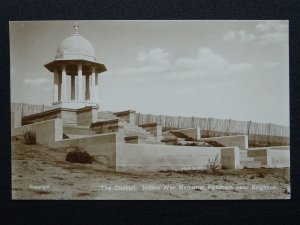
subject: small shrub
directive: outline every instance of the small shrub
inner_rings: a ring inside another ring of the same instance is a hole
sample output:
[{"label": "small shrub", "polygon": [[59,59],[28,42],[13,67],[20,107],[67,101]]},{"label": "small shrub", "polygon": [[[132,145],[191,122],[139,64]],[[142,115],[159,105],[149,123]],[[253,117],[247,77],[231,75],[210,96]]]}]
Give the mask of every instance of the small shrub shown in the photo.
[{"label": "small shrub", "polygon": [[79,163],[87,164],[91,164],[94,158],[85,151],[80,151],[79,149],[75,149],[75,150],[68,152],[66,156],[66,161],[70,162]]},{"label": "small shrub", "polygon": [[277,168],[278,162],[278,161],[277,159],[274,165],[274,168]]},{"label": "small shrub", "polygon": [[36,135],[35,131],[26,130],[23,134],[24,140],[26,145],[31,145],[36,144]]},{"label": "small shrub", "polygon": [[213,172],[217,172],[216,171],[219,167],[219,158],[218,160],[219,152],[215,157],[214,159],[209,159],[208,165],[208,169]]}]

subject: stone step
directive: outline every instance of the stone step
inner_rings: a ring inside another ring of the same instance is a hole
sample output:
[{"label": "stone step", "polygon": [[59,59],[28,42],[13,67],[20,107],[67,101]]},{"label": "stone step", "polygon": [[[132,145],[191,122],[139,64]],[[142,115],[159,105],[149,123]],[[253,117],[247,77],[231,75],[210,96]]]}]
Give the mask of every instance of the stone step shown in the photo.
[{"label": "stone step", "polygon": [[131,129],[132,128],[144,130],[143,128],[136,126],[138,125],[130,124],[123,125],[125,124],[121,125],[125,128]]},{"label": "stone step", "polygon": [[132,129],[133,128],[137,129],[144,130],[143,128],[136,126],[138,125],[131,124],[119,123],[121,127],[122,126],[125,128]]},{"label": "stone step", "polygon": [[160,142],[160,139],[154,136],[149,136],[148,135],[147,140],[152,141]]},{"label": "stone step", "polygon": [[143,130],[129,129],[124,129],[125,132],[134,132],[138,133],[149,134],[150,136],[150,132],[146,131],[147,130]]},{"label": "stone step", "polygon": [[249,162],[254,161],[254,157],[240,157],[240,161],[248,161]]},{"label": "stone step", "polygon": [[97,134],[89,135],[91,134],[87,135],[84,135],[80,134],[82,135],[78,134],[68,134],[68,138],[71,139],[83,138],[90,137],[94,135],[95,135]]},{"label": "stone step", "polygon": [[130,136],[126,136],[125,139],[125,141],[130,143],[130,140],[134,140],[135,141],[131,143],[136,143],[134,142],[138,140],[135,140],[138,138],[139,139],[138,142],[144,144],[164,144],[160,142],[160,139],[158,139],[155,137],[144,137]]},{"label": "stone step", "polygon": [[146,144],[163,144],[163,143],[157,140],[147,139],[145,141]]},{"label": "stone step", "polygon": [[243,156],[243,157],[247,157],[247,150],[240,150],[240,157]]},{"label": "stone step", "polygon": [[163,132],[162,135],[164,139],[172,139],[176,140],[178,138],[174,135],[169,133]]},{"label": "stone step", "polygon": [[112,113],[113,112],[103,111],[99,111],[98,114],[98,120],[101,121],[116,119],[119,118]]},{"label": "stone step", "polygon": [[145,134],[135,133],[131,132],[133,133],[126,133],[125,131],[125,137],[130,136],[138,136],[142,138],[146,138],[149,136]]},{"label": "stone step", "polygon": [[144,138],[149,138],[154,136],[149,132],[147,131],[141,127],[138,126],[134,124],[131,124],[126,121],[122,119],[119,119],[119,125],[124,129],[124,133],[126,137],[132,136],[136,136]]},{"label": "stone step", "polygon": [[259,161],[247,161],[241,160],[240,163],[241,168],[246,168],[244,167],[251,168],[260,168],[261,166],[261,162]]},{"label": "stone step", "polygon": [[124,126],[124,129],[129,129],[129,130],[133,129],[143,131],[147,131],[141,127],[138,126],[134,124],[131,124],[125,121],[121,121],[120,124],[123,128]]},{"label": "stone step", "polygon": [[124,128],[125,131],[140,132],[143,133],[150,133],[146,131],[147,130],[133,128],[127,129],[129,128]]}]

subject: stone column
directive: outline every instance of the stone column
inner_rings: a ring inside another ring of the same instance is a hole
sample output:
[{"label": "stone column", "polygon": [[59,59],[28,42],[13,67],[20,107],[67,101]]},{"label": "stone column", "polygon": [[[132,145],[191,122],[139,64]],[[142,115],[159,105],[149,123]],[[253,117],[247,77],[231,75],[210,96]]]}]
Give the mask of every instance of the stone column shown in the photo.
[{"label": "stone column", "polygon": [[71,77],[71,100],[75,100],[75,77],[73,74]]},{"label": "stone column", "polygon": [[90,81],[89,76],[90,75],[86,75],[85,78],[86,78],[86,82],[85,95],[85,100],[88,100],[86,101],[90,100],[90,84],[89,79]]},{"label": "stone column", "polygon": [[58,101],[61,101],[61,93],[62,95],[61,90],[62,76],[61,78],[62,75],[60,71],[58,74]]},{"label": "stone column", "polygon": [[80,62],[78,65],[78,76],[77,85],[78,83],[77,92],[78,93],[77,97],[78,95],[77,99],[78,101],[82,101],[83,100],[83,96],[82,92],[83,92],[82,88],[83,90],[82,85],[83,87],[82,82],[82,65]]},{"label": "stone column", "polygon": [[96,73],[95,76],[95,93],[94,91],[95,95],[95,99],[94,97],[96,103],[98,103],[98,90],[99,86],[98,79],[98,73]]},{"label": "stone column", "polygon": [[61,99],[62,101],[67,100],[67,86],[66,67],[65,65],[62,65],[62,92]]},{"label": "stone column", "polygon": [[58,85],[59,81],[57,69],[55,69],[54,72],[54,77],[53,92],[53,102],[58,102]]},{"label": "stone column", "polygon": [[91,82],[91,101],[95,102],[95,67],[92,67]]}]

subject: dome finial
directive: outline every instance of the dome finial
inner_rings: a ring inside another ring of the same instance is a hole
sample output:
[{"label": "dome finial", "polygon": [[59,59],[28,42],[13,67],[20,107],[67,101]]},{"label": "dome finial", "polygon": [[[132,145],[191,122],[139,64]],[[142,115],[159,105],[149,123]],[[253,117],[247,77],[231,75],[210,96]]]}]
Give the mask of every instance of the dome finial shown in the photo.
[{"label": "dome finial", "polygon": [[77,21],[75,21],[75,25],[73,26],[75,31],[74,34],[79,34],[78,29],[79,29],[79,25],[78,25]]}]

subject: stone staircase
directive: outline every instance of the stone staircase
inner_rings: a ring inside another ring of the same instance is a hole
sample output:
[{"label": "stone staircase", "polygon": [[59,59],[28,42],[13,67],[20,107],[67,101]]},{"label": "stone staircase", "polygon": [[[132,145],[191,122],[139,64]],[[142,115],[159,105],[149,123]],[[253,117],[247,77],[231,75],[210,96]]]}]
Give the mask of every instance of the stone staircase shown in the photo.
[{"label": "stone staircase", "polygon": [[146,130],[139,126],[128,122],[125,120],[120,118],[113,114],[113,112],[105,111],[99,111],[98,114],[98,121],[105,121],[118,119],[119,122],[118,123],[120,128],[124,130],[125,137],[136,137],[140,138],[144,140],[144,143],[158,143],[158,142],[157,138],[152,135],[151,133],[146,131]]},{"label": "stone staircase", "polygon": [[163,141],[168,143],[171,144],[175,144],[180,143],[184,145],[189,145],[203,147],[225,147],[219,143],[215,141],[198,141],[184,134],[177,130],[178,131],[173,131],[163,132]]},{"label": "stone staircase", "polygon": [[180,138],[176,136],[177,135],[171,133],[167,131],[168,132],[162,132],[162,142],[169,144],[176,144],[180,141],[184,141],[185,140],[184,138]]},{"label": "stone staircase", "polygon": [[259,168],[261,167],[261,163],[260,161],[256,161],[255,162],[254,157],[248,157],[247,154],[247,150],[240,150],[240,165],[241,169],[246,168]]},{"label": "stone staircase", "polygon": [[153,135],[152,135],[144,129],[134,124],[128,123],[127,121],[120,119],[119,118],[120,125],[124,130],[124,132],[126,137],[131,136],[137,136],[142,138],[153,137]]},{"label": "stone staircase", "polygon": [[[246,168],[261,168],[261,162],[259,161],[255,161],[254,157],[248,157],[247,154],[247,150],[240,150],[240,167],[241,169]],[[163,132],[164,141],[166,141],[173,144],[183,139],[186,141],[191,139],[189,137],[187,140],[186,135],[182,134],[178,131],[174,132]],[[220,144],[216,142],[215,143],[209,142],[207,142],[210,146],[215,147],[225,147],[222,145],[219,146],[215,144]]]}]

